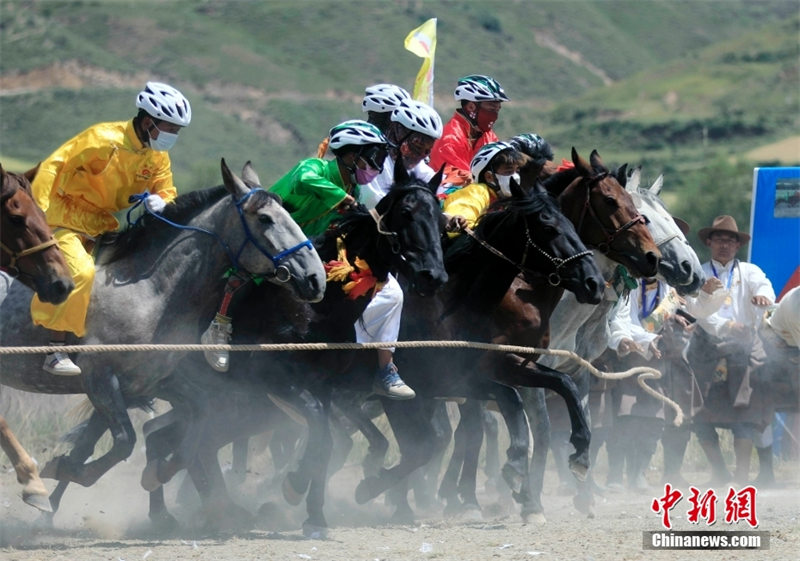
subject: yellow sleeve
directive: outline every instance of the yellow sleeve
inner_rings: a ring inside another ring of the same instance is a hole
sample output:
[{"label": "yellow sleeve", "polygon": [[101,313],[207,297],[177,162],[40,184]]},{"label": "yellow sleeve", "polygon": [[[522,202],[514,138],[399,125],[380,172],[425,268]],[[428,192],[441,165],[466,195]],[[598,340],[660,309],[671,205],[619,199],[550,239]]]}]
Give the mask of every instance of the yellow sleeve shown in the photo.
[{"label": "yellow sleeve", "polygon": [[485,184],[473,183],[448,195],[445,200],[443,210],[447,214],[453,216],[461,216],[466,219],[470,228],[474,228],[477,221],[489,205],[491,201],[489,189]]}]

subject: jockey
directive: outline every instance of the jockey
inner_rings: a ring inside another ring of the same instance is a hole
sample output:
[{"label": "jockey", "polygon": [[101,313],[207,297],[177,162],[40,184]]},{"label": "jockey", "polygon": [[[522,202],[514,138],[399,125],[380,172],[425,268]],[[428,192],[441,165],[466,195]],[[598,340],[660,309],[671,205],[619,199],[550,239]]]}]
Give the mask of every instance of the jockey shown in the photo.
[{"label": "jockey", "polygon": [[[361,120],[349,120],[334,126],[329,133],[329,146],[336,158],[329,161],[318,158],[311,158],[301,161],[269,189],[281,196],[285,207],[307,236],[312,237],[322,234],[339,215],[356,203],[360,184],[369,183],[379,174],[387,157],[387,140],[376,126]],[[232,309],[246,292],[241,290],[249,285],[249,280],[234,273],[229,277],[225,290],[225,297],[214,319],[200,338],[203,344],[228,344],[232,334]],[[393,398],[408,399],[416,394],[401,381],[392,361],[392,351],[379,351],[380,373],[374,384],[374,391]],[[382,338],[384,332],[391,332],[391,326],[396,321],[399,330],[399,312],[402,307],[402,291],[398,306],[396,298],[385,298],[390,306],[376,305],[379,312],[357,322],[364,331],[376,332],[372,340],[396,340],[396,332],[393,339]],[[229,354],[225,351],[205,351],[205,358],[216,371],[225,372],[229,367]]]},{"label": "jockey", "polygon": [[475,154],[470,166],[474,182],[465,187],[446,193],[443,209],[448,219],[448,229],[452,232],[474,227],[478,219],[497,198],[511,197],[510,184],[512,179],[519,183],[518,169],[526,164],[528,158],[507,142],[494,142],[484,146]]},{"label": "jockey", "polygon": [[[129,196],[149,192],[143,203],[150,212],[161,212],[176,196],[168,151],[175,143],[181,130],[191,123],[191,108],[187,99],[176,89],[163,83],[149,82],[136,98],[137,115],[131,120],[95,124],[66,142],[43,162],[32,184],[35,200],[44,211],[73,276],[75,288],[64,303],[57,305],[43,303],[34,295],[31,305],[33,323],[51,329],[51,346],[64,346],[67,330],[82,338],[85,334],[85,323],[95,271],[94,263],[90,251],[83,245],[102,233],[116,230],[119,224],[113,213],[130,206]],[[81,371],[66,354],[55,350],[45,357],[44,370],[55,375],[79,375]]]},{"label": "jockey", "polygon": [[461,102],[461,107],[456,110],[452,118],[444,127],[443,135],[435,144],[431,152],[430,165],[433,169],[439,169],[445,164],[445,176],[442,185],[459,187],[467,185],[474,180],[470,170],[470,163],[474,155],[485,145],[499,140],[492,129],[500,111],[502,102],[510,101],[500,84],[491,77],[482,75],[470,75],[460,79],[454,93],[455,100]]},{"label": "jockey", "polygon": [[524,185],[528,185],[537,180],[548,177],[556,172],[556,166],[553,161],[554,157],[553,151],[549,143],[536,133],[523,133],[513,137],[508,141],[514,148],[528,156],[531,160],[519,171]]},{"label": "jockey", "polygon": [[362,110],[367,113],[368,117],[367,121],[375,125],[386,135],[391,121],[391,115],[395,108],[403,101],[410,100],[412,96],[403,88],[393,84],[376,84],[365,89],[365,93],[362,103]]}]

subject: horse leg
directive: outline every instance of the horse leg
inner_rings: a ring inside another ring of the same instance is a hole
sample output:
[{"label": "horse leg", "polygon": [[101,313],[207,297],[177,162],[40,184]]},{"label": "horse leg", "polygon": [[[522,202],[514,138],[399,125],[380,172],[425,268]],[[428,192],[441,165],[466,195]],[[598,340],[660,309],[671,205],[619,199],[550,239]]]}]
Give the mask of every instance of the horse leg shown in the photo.
[{"label": "horse leg", "polygon": [[366,477],[358,485],[354,494],[357,504],[364,504],[398,483],[416,469],[428,462],[433,455],[434,445],[431,421],[434,405],[432,400],[419,398],[399,403],[393,400],[382,398],[384,409],[400,448],[401,458],[398,464],[389,469],[380,469],[377,475]]},{"label": "horse leg", "polygon": [[53,512],[48,497],[49,493],[39,476],[36,464],[27,452],[18,441],[2,415],[0,415],[0,445],[9,458],[15,470],[18,482],[23,485],[22,497],[24,502],[44,512]]},{"label": "horse leg", "polygon": [[460,418],[453,436],[453,449],[450,460],[438,490],[438,495],[445,503],[444,515],[449,516],[454,516],[461,512],[462,504],[458,494],[458,484],[463,466],[467,441],[476,431],[480,433],[474,437],[482,439],[482,426],[475,426],[470,423],[475,418],[470,416],[470,411],[477,402],[473,400],[468,400],[459,405]]},{"label": "horse leg", "polygon": [[485,439],[485,472],[487,477],[487,481],[497,487],[497,483],[500,476],[500,466],[499,459],[500,455],[499,446],[499,424],[495,415],[485,405],[482,409],[482,414],[481,418],[484,429]]},{"label": "horse leg", "polygon": [[[166,458],[180,441],[185,431],[181,422],[176,419],[174,421],[155,430],[149,431],[146,422],[144,428],[145,434],[147,466],[157,466],[160,459]],[[158,530],[168,533],[179,526],[177,520],[167,511],[164,495],[163,485],[157,482],[158,478],[157,473],[148,471],[146,467],[142,475],[142,486],[146,489],[151,488],[149,495],[149,509],[148,516]],[[166,414],[159,417],[175,417],[172,410]],[[152,478],[156,483],[148,482],[148,478]]]},{"label": "horse leg", "polygon": [[541,500],[547,457],[550,446],[550,421],[544,388],[523,388],[524,403],[526,412],[531,423],[531,429],[533,437],[533,452],[529,475],[529,484],[530,490],[528,500],[522,505],[521,514],[525,523],[536,523],[541,524],[545,523],[544,511]]},{"label": "horse leg", "polygon": [[463,513],[468,518],[482,519],[481,509],[476,496],[477,474],[479,455],[483,440],[483,418],[484,406],[483,402],[476,400],[467,400],[464,405],[471,403],[475,404],[468,411],[462,410],[462,422],[467,415],[468,423],[477,429],[470,432],[469,437],[465,439],[463,453],[463,463],[457,489],[459,497],[463,506]]},{"label": "horse leg", "polygon": [[384,466],[385,456],[389,447],[389,441],[362,409],[354,404],[349,402],[345,403],[337,403],[338,407],[348,420],[352,422],[357,429],[362,433],[367,440],[369,445],[367,454],[362,463],[363,471],[365,477],[375,475]]},{"label": "horse leg", "polygon": [[232,465],[231,470],[232,480],[237,483],[243,483],[246,477],[249,440],[249,437],[241,437],[233,441],[232,446]]}]

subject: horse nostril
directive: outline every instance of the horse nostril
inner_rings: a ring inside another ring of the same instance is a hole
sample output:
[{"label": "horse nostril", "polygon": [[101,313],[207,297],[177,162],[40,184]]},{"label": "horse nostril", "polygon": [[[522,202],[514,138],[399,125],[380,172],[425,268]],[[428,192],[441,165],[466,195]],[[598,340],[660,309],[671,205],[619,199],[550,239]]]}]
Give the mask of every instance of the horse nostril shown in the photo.
[{"label": "horse nostril", "polygon": [[598,283],[595,279],[590,277],[586,279],[585,283],[587,290],[590,294],[594,294],[599,288],[599,284]]},{"label": "horse nostril", "polygon": [[683,260],[680,264],[681,271],[686,274],[688,274],[692,272],[692,268],[691,263],[687,260]]}]

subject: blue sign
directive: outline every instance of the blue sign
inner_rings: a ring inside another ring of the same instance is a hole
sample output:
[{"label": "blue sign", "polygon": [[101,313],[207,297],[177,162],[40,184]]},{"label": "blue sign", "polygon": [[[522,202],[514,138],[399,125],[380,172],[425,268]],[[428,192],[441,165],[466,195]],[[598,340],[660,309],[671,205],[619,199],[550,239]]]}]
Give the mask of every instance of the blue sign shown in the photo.
[{"label": "blue sign", "polygon": [[751,229],[752,237],[749,249],[748,261],[758,265],[765,273],[772,283],[777,296],[786,290],[788,281],[796,282],[796,275],[800,274],[800,167],[776,167],[772,168],[754,168],[753,196],[751,210]]}]

